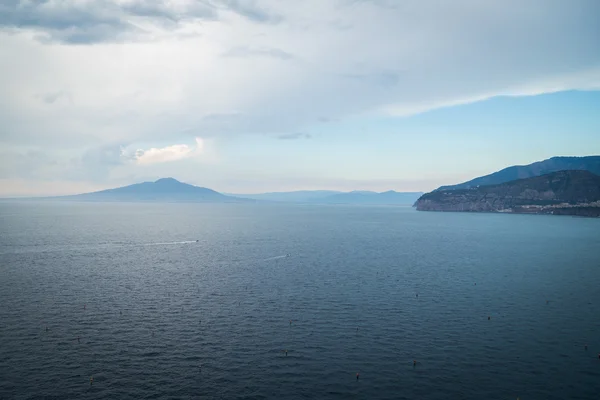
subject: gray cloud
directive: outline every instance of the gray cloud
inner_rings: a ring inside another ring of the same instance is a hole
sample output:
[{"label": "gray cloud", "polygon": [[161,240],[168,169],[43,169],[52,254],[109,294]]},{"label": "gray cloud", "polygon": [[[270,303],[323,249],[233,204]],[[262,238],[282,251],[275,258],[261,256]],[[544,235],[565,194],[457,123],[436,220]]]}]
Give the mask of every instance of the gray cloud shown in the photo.
[{"label": "gray cloud", "polygon": [[291,140],[302,139],[302,138],[306,139],[310,139],[312,135],[306,133],[296,132],[297,133],[284,134],[277,136],[278,139],[283,140]]},{"label": "gray cloud", "polygon": [[81,160],[83,165],[94,167],[101,165],[114,166],[122,164],[129,159],[124,155],[122,150],[123,146],[121,145],[114,145],[109,145],[88,149],[83,155]]},{"label": "gray cloud", "polygon": [[45,103],[48,104],[53,104],[62,99],[66,100],[70,102],[72,101],[71,96],[68,92],[64,91],[59,91],[55,92],[52,92],[37,96]]},{"label": "gray cloud", "polygon": [[54,1],[40,0],[6,0],[0,3],[0,29],[32,29],[38,33],[37,39],[44,43],[56,42],[74,44],[86,44],[108,42],[122,42],[149,39],[153,37],[136,23],[143,21],[167,30],[175,30],[184,22],[196,20],[217,20],[219,10],[228,10],[255,22],[272,24],[280,22],[283,18],[258,6],[252,0],[195,0],[184,4],[155,0],[136,0],[125,3],[114,0],[82,2],[75,0]]},{"label": "gray cloud", "polygon": [[0,153],[0,179],[34,179],[51,180],[57,177],[70,181],[81,181],[85,180],[97,182],[104,182],[109,177],[112,170],[133,161],[133,155],[125,154],[122,150],[122,146],[118,144],[111,144],[87,149],[82,154],[75,151],[62,154],[49,155],[46,149],[41,148],[25,151],[8,150]]},{"label": "gray cloud", "polygon": [[293,55],[280,49],[274,48],[252,48],[245,46],[239,46],[231,49],[222,54],[225,57],[251,57],[255,56],[262,57],[270,57],[279,59],[284,60],[290,60],[294,58]]},{"label": "gray cloud", "polygon": [[84,152],[80,159],[76,159],[75,162],[79,167],[78,173],[72,177],[76,179],[90,179],[97,182],[101,182],[107,179],[112,169],[126,164],[134,160],[134,155],[124,153],[122,144],[110,144],[108,145],[91,148]]},{"label": "gray cloud", "polygon": [[220,2],[234,12],[255,22],[266,23],[271,23],[275,24],[280,22],[284,19],[279,14],[271,13],[256,5],[255,0],[220,0]]},{"label": "gray cloud", "polygon": [[38,171],[45,166],[55,165],[57,161],[51,160],[45,152],[31,150],[23,153],[7,151],[0,152],[0,179],[5,178],[12,178],[16,177],[23,178],[30,178],[35,177]]},{"label": "gray cloud", "polygon": [[396,0],[341,0],[340,5],[343,6],[351,6],[365,3],[374,5],[379,7],[392,9],[396,9],[402,4]]},{"label": "gray cloud", "polygon": [[144,34],[144,30],[139,27],[132,22],[135,18],[142,18],[160,26],[174,28],[184,21],[198,19],[214,19],[218,16],[215,7],[205,1],[196,1],[185,7],[176,7],[165,3],[148,0],[139,0],[124,4],[114,1],[81,2],[73,0],[59,2],[39,0],[9,0],[0,4],[0,27],[6,29],[32,29],[39,33],[38,39],[43,42],[60,42],[74,44],[81,44],[133,40]]}]

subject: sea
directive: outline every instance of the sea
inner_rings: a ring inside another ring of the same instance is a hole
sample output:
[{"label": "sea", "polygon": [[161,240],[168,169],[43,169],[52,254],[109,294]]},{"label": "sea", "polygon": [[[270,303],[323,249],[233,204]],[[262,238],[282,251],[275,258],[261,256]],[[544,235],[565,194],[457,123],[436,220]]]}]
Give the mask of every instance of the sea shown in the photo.
[{"label": "sea", "polygon": [[0,202],[0,399],[300,399],[600,399],[600,219],[559,216],[419,212],[410,207],[260,204],[168,204],[138,203]]}]

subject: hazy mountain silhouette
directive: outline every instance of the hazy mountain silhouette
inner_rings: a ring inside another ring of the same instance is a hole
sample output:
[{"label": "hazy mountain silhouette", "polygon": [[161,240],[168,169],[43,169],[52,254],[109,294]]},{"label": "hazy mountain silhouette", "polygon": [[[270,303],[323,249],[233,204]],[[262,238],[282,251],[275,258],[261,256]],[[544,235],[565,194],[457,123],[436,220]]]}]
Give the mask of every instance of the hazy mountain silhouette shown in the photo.
[{"label": "hazy mountain silhouette", "polygon": [[472,180],[455,185],[442,186],[435,191],[465,189],[486,185],[495,185],[520,179],[534,177],[564,170],[585,170],[600,176],[600,156],[587,156],[585,157],[553,157],[549,159],[522,166],[512,166],[488,175],[476,178]]},{"label": "hazy mountain silhouette", "polygon": [[391,205],[413,205],[418,198],[424,193],[422,192],[404,192],[388,191],[380,193],[367,191],[353,191],[353,192],[334,194],[315,201],[316,202],[328,204],[368,204]]},{"label": "hazy mountain silhouette", "polygon": [[379,204],[383,205],[387,204],[392,205],[412,205],[424,192],[400,192],[390,191],[379,193],[371,191],[362,191],[342,192],[321,190],[309,191],[277,192],[250,195],[236,194],[230,195],[242,198],[248,198],[265,201],[322,204]]},{"label": "hazy mountain silhouette", "polygon": [[279,192],[272,192],[256,194],[231,194],[227,193],[227,195],[237,197],[266,201],[283,202],[310,202],[342,192],[325,190],[305,190],[303,191]]},{"label": "hazy mountain silhouette", "polygon": [[154,201],[183,202],[248,202],[263,201],[297,203],[326,204],[370,204],[393,205],[413,205],[423,192],[401,192],[389,191],[380,193],[369,191],[361,191],[343,192],[323,190],[308,191],[276,192],[257,194],[223,194],[208,188],[200,187],[189,184],[183,183],[173,178],[163,178],[156,181],[139,183],[117,188],[82,194],[45,198],[49,200],[105,201]]},{"label": "hazy mountain silhouette", "polygon": [[173,178],[163,178],[153,182],[145,182],[118,188],[70,196],[63,196],[58,198],[85,201],[147,201],[202,202],[246,202],[250,200],[227,196],[210,189],[183,183]]}]

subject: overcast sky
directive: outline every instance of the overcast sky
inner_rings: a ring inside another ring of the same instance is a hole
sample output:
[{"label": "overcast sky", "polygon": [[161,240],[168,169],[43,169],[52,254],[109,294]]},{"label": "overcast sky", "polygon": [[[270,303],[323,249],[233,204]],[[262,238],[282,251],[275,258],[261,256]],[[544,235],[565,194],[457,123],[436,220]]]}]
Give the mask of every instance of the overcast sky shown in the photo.
[{"label": "overcast sky", "polygon": [[163,1],[125,0],[2,0],[0,4],[0,196],[66,194],[112,187],[168,176],[221,191],[238,193],[306,189],[427,191],[443,184],[457,183],[514,164],[525,164],[555,155],[600,155],[600,1],[594,0],[403,0],[179,0]]}]

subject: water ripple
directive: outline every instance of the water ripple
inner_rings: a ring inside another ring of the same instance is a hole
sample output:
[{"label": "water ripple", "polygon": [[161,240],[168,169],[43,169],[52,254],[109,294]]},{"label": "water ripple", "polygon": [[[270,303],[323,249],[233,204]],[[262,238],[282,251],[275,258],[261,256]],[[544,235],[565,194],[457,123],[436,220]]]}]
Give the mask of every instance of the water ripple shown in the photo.
[{"label": "water ripple", "polygon": [[200,398],[205,399],[416,399],[482,398],[489,399],[596,399],[600,388],[600,290],[600,220],[555,217],[421,213],[389,207],[265,207],[245,205],[102,205],[40,206],[3,204],[0,252],[0,399],[140,399]]}]

